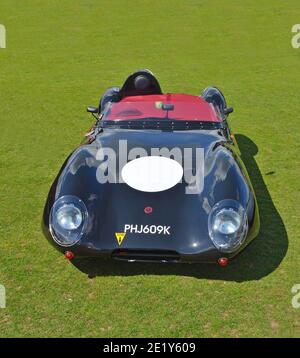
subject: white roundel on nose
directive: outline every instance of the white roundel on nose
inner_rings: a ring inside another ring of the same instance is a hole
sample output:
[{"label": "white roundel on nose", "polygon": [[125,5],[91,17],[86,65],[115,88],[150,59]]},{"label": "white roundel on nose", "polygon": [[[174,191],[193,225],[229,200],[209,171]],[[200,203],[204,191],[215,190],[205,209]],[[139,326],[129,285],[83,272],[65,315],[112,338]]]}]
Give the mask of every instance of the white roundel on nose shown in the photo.
[{"label": "white roundel on nose", "polygon": [[128,162],[123,168],[121,174],[124,182],[131,187],[137,190],[145,192],[160,192],[171,188],[177,184],[182,179],[183,173],[183,168],[176,160],[158,156],[145,156]]}]

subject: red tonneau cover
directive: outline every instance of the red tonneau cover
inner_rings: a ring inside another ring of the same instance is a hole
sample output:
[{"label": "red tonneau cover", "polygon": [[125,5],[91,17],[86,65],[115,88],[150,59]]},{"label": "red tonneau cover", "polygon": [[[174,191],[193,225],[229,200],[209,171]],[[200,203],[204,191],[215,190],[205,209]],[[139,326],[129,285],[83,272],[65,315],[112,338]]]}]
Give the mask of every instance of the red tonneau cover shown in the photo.
[{"label": "red tonneau cover", "polygon": [[[220,121],[212,105],[211,105],[200,97],[186,94],[164,94],[160,95],[154,95],[132,96],[123,98],[120,102],[112,103],[110,109],[104,114],[105,120],[132,120],[150,118],[167,118],[173,120],[203,121],[220,122]],[[161,108],[161,104],[170,104],[174,105],[174,110],[166,111]]]}]

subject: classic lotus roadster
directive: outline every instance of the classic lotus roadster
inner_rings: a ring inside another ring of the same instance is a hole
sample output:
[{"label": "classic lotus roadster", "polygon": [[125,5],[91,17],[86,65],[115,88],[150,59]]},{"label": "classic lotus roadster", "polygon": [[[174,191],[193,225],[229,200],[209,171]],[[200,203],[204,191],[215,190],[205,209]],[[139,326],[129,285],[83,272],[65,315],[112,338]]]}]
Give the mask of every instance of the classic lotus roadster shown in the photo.
[{"label": "classic lotus roadster", "polygon": [[84,142],[68,157],[51,187],[45,206],[43,218],[43,229],[48,240],[74,264],[77,260],[102,259],[120,260],[129,262],[214,263],[224,266],[258,235],[259,227],[259,216],[256,198],[234,137],[231,133],[226,119],[233,109],[228,107],[221,91],[214,87],[208,87],[198,96],[186,94],[162,93],[159,83],[149,70],[141,70],[130,75],[121,88],[113,87],[107,90],[102,97],[98,106],[86,109],[97,119]]}]

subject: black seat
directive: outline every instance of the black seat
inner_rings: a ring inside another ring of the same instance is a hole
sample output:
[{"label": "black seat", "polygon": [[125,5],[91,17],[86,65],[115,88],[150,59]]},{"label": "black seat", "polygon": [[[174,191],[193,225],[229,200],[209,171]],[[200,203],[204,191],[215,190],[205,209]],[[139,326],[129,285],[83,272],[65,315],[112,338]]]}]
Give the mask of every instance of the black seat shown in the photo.
[{"label": "black seat", "polygon": [[119,92],[120,99],[125,98],[123,97],[142,95],[147,95],[162,94],[160,86],[157,80],[153,74],[148,70],[140,70],[130,75],[126,80]]}]

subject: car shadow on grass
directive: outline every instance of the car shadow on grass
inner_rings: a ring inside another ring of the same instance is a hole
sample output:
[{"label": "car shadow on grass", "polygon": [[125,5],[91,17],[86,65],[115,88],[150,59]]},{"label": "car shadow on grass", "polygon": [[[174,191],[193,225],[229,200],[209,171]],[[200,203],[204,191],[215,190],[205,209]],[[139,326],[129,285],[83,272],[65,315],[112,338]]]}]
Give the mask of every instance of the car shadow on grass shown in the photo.
[{"label": "car shadow on grass", "polygon": [[[173,264],[133,263],[119,262],[111,260],[103,261],[84,260],[77,262],[76,266],[83,272],[95,276],[116,276],[151,275],[178,275],[195,277],[201,279],[210,279],[241,282],[252,280],[258,280],[274,271],[279,265],[285,256],[288,246],[288,239],[286,230],[283,222],[274,204],[255,160],[258,149],[254,142],[244,135],[235,135],[237,141],[242,155],[242,159],[247,168],[249,175],[257,197],[260,214],[261,226],[259,236],[243,251],[226,267],[221,267],[211,264]],[[272,175],[277,173],[271,171],[265,175]]]}]

